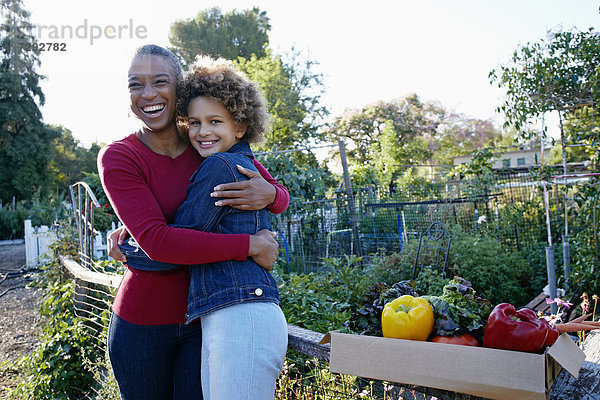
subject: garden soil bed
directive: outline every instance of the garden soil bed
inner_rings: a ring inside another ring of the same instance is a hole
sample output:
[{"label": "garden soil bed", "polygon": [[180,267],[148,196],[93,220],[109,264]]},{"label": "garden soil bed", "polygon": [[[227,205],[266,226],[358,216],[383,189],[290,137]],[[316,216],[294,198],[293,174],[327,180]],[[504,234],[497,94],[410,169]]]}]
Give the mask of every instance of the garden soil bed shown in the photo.
[{"label": "garden soil bed", "polygon": [[39,294],[36,289],[25,287],[29,281],[26,277],[18,274],[6,274],[18,272],[25,263],[25,244],[14,241],[12,242],[0,242],[0,305],[0,399],[8,399],[8,389],[14,386],[18,377],[7,370],[7,366],[1,363],[15,360],[24,355],[30,354],[36,345],[40,327],[39,304]]}]

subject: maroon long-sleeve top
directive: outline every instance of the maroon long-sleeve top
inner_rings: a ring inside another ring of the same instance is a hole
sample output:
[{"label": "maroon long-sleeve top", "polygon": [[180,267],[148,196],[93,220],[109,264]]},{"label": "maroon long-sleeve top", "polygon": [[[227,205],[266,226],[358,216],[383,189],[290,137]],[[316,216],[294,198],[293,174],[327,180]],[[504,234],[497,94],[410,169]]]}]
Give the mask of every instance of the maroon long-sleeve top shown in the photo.
[{"label": "maroon long-sleeve top", "polygon": [[[228,235],[209,233],[167,226],[174,220],[176,211],[185,199],[189,179],[204,159],[190,146],[180,155],[175,158],[155,153],[144,145],[133,133],[124,139],[105,146],[98,155],[98,168],[103,187],[115,211],[132,236],[152,259],[175,264],[198,264],[229,260],[244,260],[248,255],[249,235]],[[185,322],[189,281],[189,271],[186,266],[167,271],[144,271],[128,268],[124,276],[113,303],[113,310],[118,316],[131,323],[150,325],[178,323]],[[281,213],[287,208],[289,201],[289,192],[273,178],[259,162],[255,160],[255,165],[263,177],[277,189],[276,200],[268,209],[273,213]]]}]

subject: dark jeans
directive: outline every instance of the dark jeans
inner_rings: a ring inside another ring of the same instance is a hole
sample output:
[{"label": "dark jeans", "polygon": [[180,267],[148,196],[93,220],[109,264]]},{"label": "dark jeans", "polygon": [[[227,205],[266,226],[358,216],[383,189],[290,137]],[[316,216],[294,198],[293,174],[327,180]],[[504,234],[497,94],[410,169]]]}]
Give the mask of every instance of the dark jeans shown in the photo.
[{"label": "dark jeans", "polygon": [[127,322],[113,313],[109,327],[108,342],[109,357],[119,388],[122,400],[187,400],[202,399],[200,376],[201,348],[202,342],[200,321],[188,324],[148,325],[139,325]]}]

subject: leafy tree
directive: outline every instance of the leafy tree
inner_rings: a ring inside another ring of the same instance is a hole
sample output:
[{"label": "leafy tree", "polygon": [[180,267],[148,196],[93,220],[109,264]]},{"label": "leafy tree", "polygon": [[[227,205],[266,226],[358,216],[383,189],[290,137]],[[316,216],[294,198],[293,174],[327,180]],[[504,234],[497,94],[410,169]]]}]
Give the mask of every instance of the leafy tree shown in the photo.
[{"label": "leafy tree", "polygon": [[385,121],[383,129],[379,141],[372,143],[372,153],[380,155],[372,160],[372,161],[379,184],[383,187],[390,188],[397,168],[398,149],[396,145],[396,138],[397,136],[391,121]]},{"label": "leafy tree", "polygon": [[505,135],[498,129],[493,124],[490,120],[483,120],[467,117],[461,114],[451,113],[446,116],[437,133],[439,147],[434,156],[437,162],[441,164],[453,164],[453,158],[460,155],[469,154],[476,150],[486,146],[491,146],[495,147],[499,145],[509,146],[514,144],[512,135]]},{"label": "leafy tree", "polygon": [[598,163],[598,146],[600,146],[600,114],[597,104],[592,103],[585,106],[573,108],[566,116],[564,127],[566,137],[568,141],[573,143],[582,144],[582,147],[571,147],[567,148],[567,161],[571,162],[578,161],[591,160],[594,164],[594,169],[597,169]]},{"label": "leafy tree", "polygon": [[53,178],[53,186],[58,190],[65,190],[67,186],[82,180],[86,175],[97,171],[96,162],[97,155],[101,147],[98,143],[93,143],[89,149],[85,148],[73,135],[71,131],[61,126],[52,126],[48,127],[59,134],[53,141],[53,156],[49,166],[50,172]]},{"label": "leafy tree", "polygon": [[262,59],[266,54],[265,48],[268,44],[268,33],[271,28],[266,12],[256,7],[238,12],[234,10],[224,15],[218,6],[199,12],[195,19],[179,20],[172,24],[169,40],[172,46],[171,50],[178,55],[185,65],[190,65],[198,54],[206,54],[233,60],[239,57],[250,58],[253,54]]},{"label": "leafy tree", "polygon": [[492,83],[497,82],[499,87],[505,87],[507,91],[505,99],[499,109],[506,115],[506,125],[521,129],[532,119],[546,112],[567,109],[571,106],[597,99],[600,74],[598,67],[600,63],[600,37],[591,29],[583,32],[549,32],[546,40],[526,44],[515,51],[509,63],[491,71],[489,76]]},{"label": "leafy tree", "polygon": [[5,0],[0,5],[0,10],[3,20],[0,32],[0,200],[9,202],[14,196],[17,200],[30,198],[35,192],[46,186],[50,179],[47,169],[51,156],[52,139],[57,135],[42,123],[42,116],[35,99],[43,106],[44,97],[38,82],[43,78],[34,71],[39,64],[39,51],[33,48],[34,37],[31,33],[33,27],[29,21],[30,13],[24,9],[21,0]]},{"label": "leafy tree", "polygon": [[396,133],[396,146],[399,152],[404,154],[403,160],[396,160],[405,164],[428,160],[432,157],[433,147],[417,145],[411,147],[411,142],[419,136],[426,144],[434,143],[437,128],[446,112],[437,103],[423,103],[416,94],[411,94],[402,98],[393,100],[389,102],[380,102],[367,106],[360,110],[349,110],[341,117],[336,118],[328,132],[329,137],[334,140],[344,140],[353,144],[347,152],[350,159],[359,163],[365,163],[379,155],[372,153],[372,143],[379,141],[385,127],[386,121],[390,121]]},{"label": "leafy tree", "polygon": [[268,47],[269,20],[265,12],[255,8],[239,12],[233,11],[224,15],[219,8],[212,8],[200,12],[195,19],[175,22],[171,27],[171,35],[170,39],[174,53],[180,56],[183,63],[187,65],[191,64],[197,54],[203,53],[226,58],[234,61],[240,70],[246,73],[250,79],[257,81],[267,101],[272,120],[272,129],[262,149],[290,148],[304,146],[313,141],[322,139],[323,135],[320,130],[322,119],[329,111],[319,103],[324,90],[322,74],[314,72],[315,62],[293,49],[283,57],[272,52]]},{"label": "leafy tree", "polygon": [[320,200],[326,197],[326,194],[330,188],[336,186],[336,180],[325,164],[320,165],[314,153],[310,152],[296,151],[297,152],[277,153],[273,152],[256,155],[258,159],[273,176],[275,178],[288,189],[291,197],[291,201],[303,201]]},{"label": "leafy tree", "polygon": [[[600,83],[600,36],[591,28],[585,31],[548,32],[547,38],[534,43],[529,43],[517,49],[509,63],[491,71],[489,75],[492,83],[497,82],[498,86],[506,88],[506,97],[499,109],[506,117],[505,125],[515,127],[523,137],[531,137],[531,131],[525,129],[530,122],[547,112],[557,111],[560,125],[563,160],[567,159],[566,141],[567,137],[563,124],[565,114],[572,116],[578,112],[582,104],[592,105],[598,102]],[[584,139],[597,141],[597,130],[596,137],[573,135],[572,140]]]},{"label": "leafy tree", "polygon": [[315,61],[307,60],[301,61],[300,54],[292,52],[289,62],[284,62],[280,56],[272,54],[271,50],[267,49],[265,57],[261,58],[254,55],[247,59],[240,58],[236,60],[237,67],[242,71],[252,80],[258,83],[266,99],[269,112],[272,117],[272,127],[262,148],[269,149],[281,148],[286,149],[307,145],[311,139],[320,140],[322,136],[319,130],[321,118],[327,114],[327,110],[319,102],[323,90],[322,75],[311,71]]},{"label": "leafy tree", "polygon": [[492,173],[492,162],[493,154],[490,148],[484,147],[474,151],[471,161],[465,164],[456,166],[450,174],[452,176],[459,178],[469,178],[471,179],[480,177]]}]

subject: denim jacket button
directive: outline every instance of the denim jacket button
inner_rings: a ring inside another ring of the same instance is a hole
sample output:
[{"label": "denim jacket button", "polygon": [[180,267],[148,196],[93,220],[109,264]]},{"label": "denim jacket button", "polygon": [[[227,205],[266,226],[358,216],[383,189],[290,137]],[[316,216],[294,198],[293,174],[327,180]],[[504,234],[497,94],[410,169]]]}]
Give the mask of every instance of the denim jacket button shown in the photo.
[{"label": "denim jacket button", "polygon": [[262,296],[263,294],[263,290],[261,288],[257,288],[254,292],[254,294],[258,297]]}]

